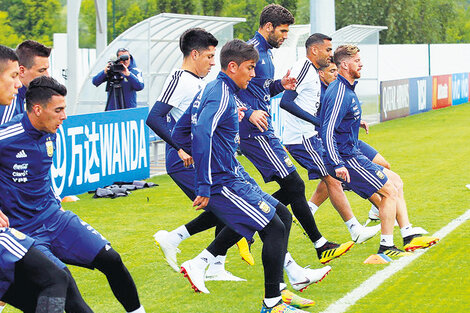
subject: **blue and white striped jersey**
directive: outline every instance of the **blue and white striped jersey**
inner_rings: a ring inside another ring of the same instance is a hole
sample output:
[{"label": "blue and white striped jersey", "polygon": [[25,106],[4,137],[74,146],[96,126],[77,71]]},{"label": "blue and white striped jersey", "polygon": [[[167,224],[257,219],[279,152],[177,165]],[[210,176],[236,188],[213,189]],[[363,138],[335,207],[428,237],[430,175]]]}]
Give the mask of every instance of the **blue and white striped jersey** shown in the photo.
[{"label": "blue and white striped jersey", "polygon": [[[318,73],[312,62],[308,58],[304,57],[297,62],[293,67],[290,75],[297,78],[297,84],[296,91],[298,95],[294,100],[294,103],[300,108],[313,116],[317,116],[320,104],[321,86]],[[317,132],[314,125],[286,111],[284,113],[284,130],[282,135],[283,143],[286,144],[303,144],[303,138],[307,139],[317,134]]]},{"label": "blue and white striped jersey", "polygon": [[50,170],[55,149],[56,135],[40,131],[33,127],[26,113],[15,116],[10,122],[0,126],[0,195],[0,206],[2,210],[9,218],[10,226],[27,233],[29,229],[34,229],[60,208],[60,201],[53,191],[51,180]]},{"label": "blue and white striped jersey", "polygon": [[327,88],[321,108],[320,118],[322,122],[321,131],[321,136],[327,157],[325,161],[336,169],[344,165],[343,158],[349,158],[353,157],[359,153],[358,146],[358,136],[362,112],[361,106],[357,96],[354,90],[357,83],[357,80],[352,86],[347,79],[340,75],[338,75],[337,79],[330,84]]},{"label": "blue and white striped jersey", "polygon": [[25,97],[27,89],[26,85],[22,87],[18,89],[18,93],[12,101],[12,102],[9,106],[0,105],[0,125],[6,123],[12,119],[13,117],[17,115],[25,112]]}]

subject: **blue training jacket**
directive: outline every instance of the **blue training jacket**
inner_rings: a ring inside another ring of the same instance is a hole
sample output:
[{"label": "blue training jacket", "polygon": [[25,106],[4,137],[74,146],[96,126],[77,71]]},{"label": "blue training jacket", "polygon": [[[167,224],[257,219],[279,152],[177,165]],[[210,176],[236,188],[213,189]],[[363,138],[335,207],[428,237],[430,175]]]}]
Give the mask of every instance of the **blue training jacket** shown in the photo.
[{"label": "blue training jacket", "polygon": [[[177,145],[183,147],[192,146],[192,154],[196,170],[196,195],[207,197],[215,193],[219,193],[223,186],[234,180],[242,180],[237,173],[239,164],[235,156],[239,141],[239,127],[236,97],[234,93],[240,89],[226,73],[220,72],[215,80],[209,83],[197,96],[188,109],[178,121],[175,126],[172,136]],[[192,144],[188,141],[192,136]],[[187,136],[190,131],[191,136]]]},{"label": "blue training jacket", "polygon": [[12,101],[12,102],[9,106],[0,105],[0,125],[5,123],[9,121],[15,116],[17,115],[25,112],[25,97],[27,89],[27,87],[23,85],[20,89],[19,87],[18,93]]},{"label": "blue training jacket", "polygon": [[15,116],[10,122],[0,126],[0,204],[1,209],[9,218],[10,226],[24,232],[37,228],[45,220],[61,207],[60,201],[56,196],[52,188],[50,170],[55,147],[56,135],[40,131],[33,127],[26,113]]},{"label": "blue training jacket", "polygon": [[[128,68],[131,74],[127,77],[123,76],[124,78],[121,82],[124,100],[124,109],[135,108],[137,105],[137,97],[136,92],[142,90],[144,87],[144,83],[141,70],[137,68],[134,59],[131,54],[130,60],[130,64]],[[92,82],[97,87],[107,80],[107,75],[102,69],[97,75],[93,77]],[[115,105],[114,97],[111,97],[107,111],[120,109]],[[109,91],[108,94],[109,97]]]},{"label": "blue training jacket", "polygon": [[362,111],[358,98],[354,90],[357,83],[357,81],[352,85],[342,76],[338,74],[338,78],[329,85],[327,89],[321,105],[320,118],[322,122],[321,131],[321,137],[326,153],[327,158],[325,161],[336,169],[344,166],[343,158],[351,158],[358,154],[359,151],[357,147],[358,141],[358,136]]},{"label": "blue training jacket", "polygon": [[265,135],[268,133],[274,133],[271,117],[269,114],[268,119],[268,130],[262,133],[256,126],[249,122],[249,118],[254,110],[263,110],[270,114],[271,112],[270,103],[270,98],[278,94],[284,90],[280,80],[274,81],[274,66],[272,60],[273,56],[270,50],[273,48],[259,32],[256,32],[254,37],[248,41],[249,44],[253,44],[259,54],[259,59],[256,64],[255,71],[256,77],[252,78],[246,90],[241,90],[237,93],[240,99],[249,109],[245,112],[245,116],[240,124],[240,134],[241,138],[246,138],[259,135]]}]

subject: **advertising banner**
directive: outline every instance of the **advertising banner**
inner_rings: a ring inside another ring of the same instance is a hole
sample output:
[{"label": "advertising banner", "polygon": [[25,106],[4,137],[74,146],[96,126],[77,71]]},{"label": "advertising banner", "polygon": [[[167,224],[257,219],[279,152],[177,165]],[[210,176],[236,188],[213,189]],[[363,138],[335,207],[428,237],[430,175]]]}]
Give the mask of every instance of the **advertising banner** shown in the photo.
[{"label": "advertising banner", "polygon": [[469,74],[467,73],[458,73],[452,75],[452,105],[456,105],[466,103],[468,102],[469,94]]},{"label": "advertising banner", "polygon": [[432,77],[428,76],[429,77],[411,78],[409,80],[409,92],[410,110],[410,114],[415,114],[424,112],[428,111],[432,109]]},{"label": "advertising banner", "polygon": [[148,113],[148,108],[131,109],[89,114],[70,116],[59,129],[57,134],[56,149],[51,170],[52,180],[56,192],[62,196],[75,195],[109,185],[117,181],[130,181],[148,178],[150,174],[149,145],[149,130],[145,123]]},{"label": "advertising banner", "polygon": [[380,92],[381,94],[381,121],[385,121],[409,115],[410,111],[409,86],[409,79],[403,79],[401,80],[387,81],[381,82]]},{"label": "advertising banner", "polygon": [[443,108],[452,105],[452,75],[442,75],[438,76],[433,76],[433,100],[432,109],[438,109]]}]

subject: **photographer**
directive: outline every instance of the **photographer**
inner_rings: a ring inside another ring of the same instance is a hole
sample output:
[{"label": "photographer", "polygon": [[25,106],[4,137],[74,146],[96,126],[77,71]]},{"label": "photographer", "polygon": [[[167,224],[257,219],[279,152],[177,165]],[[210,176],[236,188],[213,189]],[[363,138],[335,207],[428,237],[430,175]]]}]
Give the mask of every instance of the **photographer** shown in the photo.
[{"label": "photographer", "polygon": [[121,48],[116,51],[117,60],[108,62],[104,70],[100,72],[93,78],[92,82],[97,87],[106,81],[107,83],[106,90],[108,94],[108,98],[105,110],[106,111],[122,109],[135,108],[137,104],[136,101],[136,91],[140,91],[144,88],[144,84],[141,70],[136,67],[134,59],[127,49]]}]

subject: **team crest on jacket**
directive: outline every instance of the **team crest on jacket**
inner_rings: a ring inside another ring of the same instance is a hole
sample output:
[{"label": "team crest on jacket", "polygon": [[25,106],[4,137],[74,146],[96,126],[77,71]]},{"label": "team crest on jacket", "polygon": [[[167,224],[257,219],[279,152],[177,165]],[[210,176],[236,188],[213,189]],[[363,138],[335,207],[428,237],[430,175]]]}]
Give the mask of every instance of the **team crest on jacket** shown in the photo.
[{"label": "team crest on jacket", "polygon": [[46,141],[46,147],[47,155],[50,157],[52,157],[54,152],[54,149],[53,144],[50,138],[49,137]]},{"label": "team crest on jacket", "polygon": [[385,176],[381,171],[377,170],[376,173],[377,177],[378,177],[382,180],[383,180]]},{"label": "team crest on jacket", "polygon": [[293,165],[293,163],[292,162],[288,156],[286,156],[284,160],[284,161],[288,167],[292,167]]},{"label": "team crest on jacket", "polygon": [[266,202],[262,201],[260,201],[259,206],[259,207],[264,213],[268,214],[270,211],[270,207]]},{"label": "team crest on jacket", "polygon": [[24,240],[26,237],[26,235],[21,232],[16,230],[17,229],[10,228],[10,232],[18,239],[20,240]]}]

